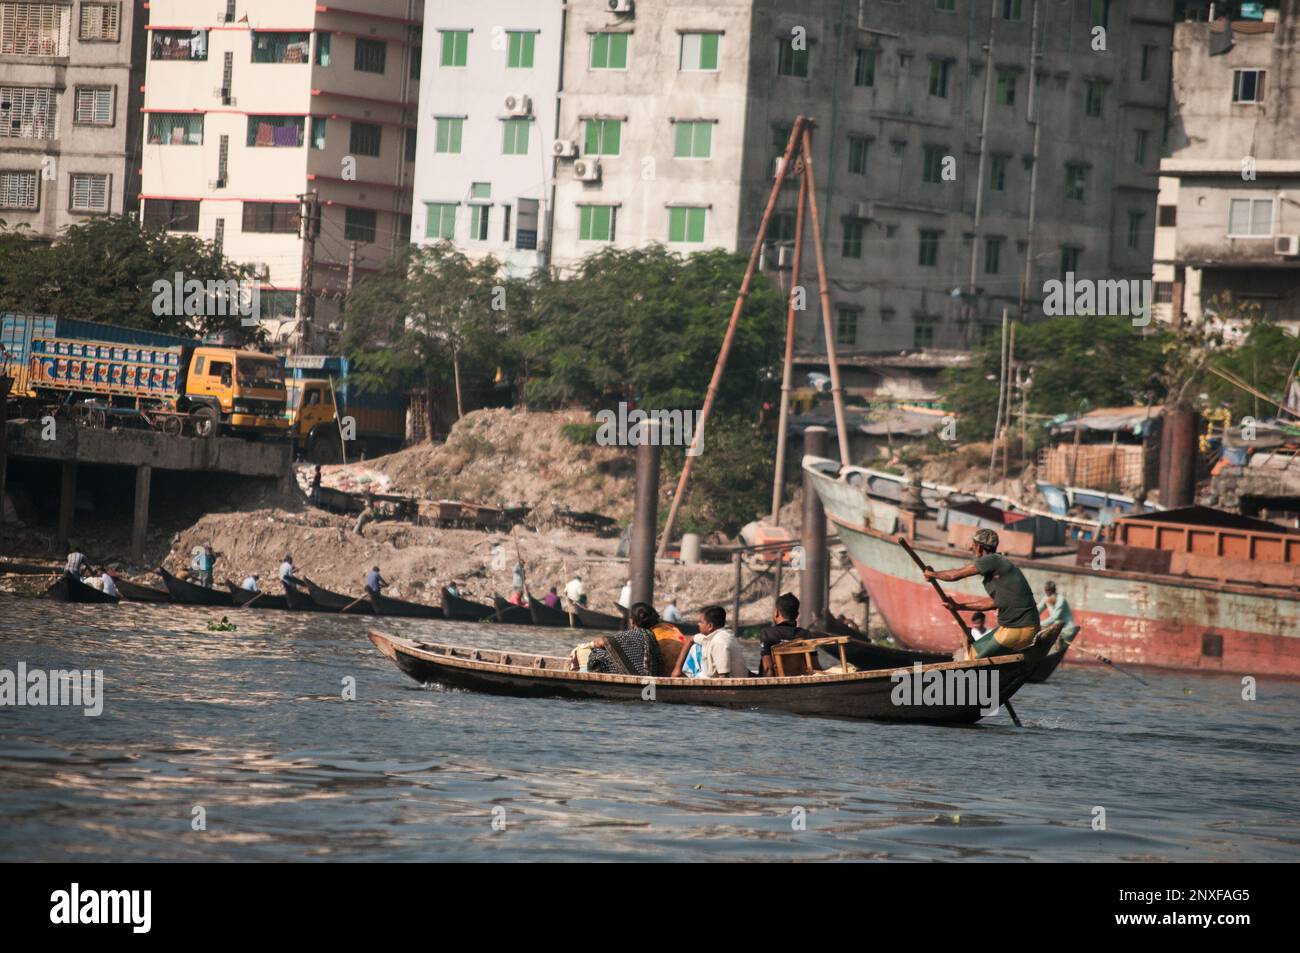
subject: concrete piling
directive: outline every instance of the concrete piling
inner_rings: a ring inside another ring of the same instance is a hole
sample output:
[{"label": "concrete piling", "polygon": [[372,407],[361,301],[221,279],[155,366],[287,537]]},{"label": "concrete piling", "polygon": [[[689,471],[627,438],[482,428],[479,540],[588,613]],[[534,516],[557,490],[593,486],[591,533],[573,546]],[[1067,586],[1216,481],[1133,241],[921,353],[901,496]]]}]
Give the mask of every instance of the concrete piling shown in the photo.
[{"label": "concrete piling", "polygon": [[645,420],[638,425],[639,442],[637,452],[634,514],[630,550],[631,601],[653,604],[658,492],[661,449],[658,437],[659,421]]},{"label": "concrete piling", "polygon": [[[826,607],[827,571],[826,520],[822,505],[811,478],[804,472],[801,538],[804,554],[804,569],[801,576],[800,609],[799,625],[809,628]],[[824,456],[828,432],[825,427],[811,426],[804,430],[804,451],[805,455]]]}]

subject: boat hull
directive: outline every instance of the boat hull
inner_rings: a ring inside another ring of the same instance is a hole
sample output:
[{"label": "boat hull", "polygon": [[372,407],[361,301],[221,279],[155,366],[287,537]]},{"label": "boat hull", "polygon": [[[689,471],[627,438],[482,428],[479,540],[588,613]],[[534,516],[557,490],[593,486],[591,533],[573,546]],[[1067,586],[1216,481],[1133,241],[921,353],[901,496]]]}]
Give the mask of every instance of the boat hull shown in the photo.
[{"label": "boat hull", "polygon": [[376,615],[411,618],[438,619],[443,619],[443,610],[437,606],[432,606],[400,600],[370,591],[369,596],[370,602]]},{"label": "boat hull", "polygon": [[572,617],[565,611],[548,607],[530,596],[527,601],[533,624],[537,626],[570,628],[571,627],[582,627],[582,623],[576,615]]},{"label": "boat hull", "polygon": [[169,603],[173,601],[171,594],[166,590],[131,582],[131,581],[119,578],[114,581],[122,598],[131,601],[162,603]]},{"label": "boat hull", "polygon": [[[1186,671],[1300,677],[1300,596],[1282,590],[1270,591],[1241,584],[1218,585],[1212,581],[1120,571],[1098,571],[1071,564],[1049,563],[1011,557],[1024,573],[1035,594],[1051,579],[1068,599],[1080,633],[1074,644],[1085,651],[1071,655],[1071,661],[1090,661],[1090,653],[1101,654],[1118,663]],[[873,604],[896,641],[913,649],[951,653],[961,643],[961,634],[925,579],[894,536],[869,527],[861,495],[820,468],[828,462],[806,457],[805,466]],[[919,541],[912,544],[925,561],[941,572],[968,564],[971,554]],[[977,577],[944,585],[954,595],[986,596]]]},{"label": "boat hull", "polygon": [[375,614],[375,609],[370,602],[367,597],[351,597],[328,590],[321,587],[304,577],[304,582],[311,600],[325,611],[349,614]]},{"label": "boat hull", "polygon": [[[562,658],[423,644],[372,631],[371,642],[403,672],[418,682],[511,697],[644,702],[653,682],[653,701],[748,710],[778,710],[795,714],[889,721],[971,723],[982,717],[978,704],[898,704],[899,682],[893,671],[777,678],[718,679],[657,678],[564,671]],[[926,671],[975,671],[986,668],[998,672],[998,704],[1006,702],[1024,683],[1026,676],[1051,644],[1050,640],[1026,653],[970,662],[949,662],[927,667]]]},{"label": "boat hull", "polygon": [[46,590],[46,596],[57,601],[86,604],[115,604],[119,603],[119,598],[105,593],[74,578],[65,572],[61,577]]},{"label": "boat hull", "polygon": [[1037,684],[1046,682],[1061,664],[1068,650],[1068,649],[1046,655],[1029,677],[1027,682]]},{"label": "boat hull", "polygon": [[231,580],[227,580],[226,585],[236,606],[254,609],[271,609],[288,610],[288,605],[284,596],[264,592],[250,591],[238,586]]},{"label": "boat hull", "polygon": [[451,620],[472,621],[480,621],[495,616],[496,610],[492,607],[453,595],[444,588],[442,593],[444,617]]},{"label": "boat hull", "polygon": [[531,612],[527,606],[521,606],[512,604],[498,595],[494,597],[495,614],[492,621],[505,624],[526,625],[533,625]]},{"label": "boat hull", "polygon": [[157,571],[174,601],[183,604],[222,607],[234,607],[235,603],[229,591],[203,587],[175,577],[164,569],[160,568]]}]

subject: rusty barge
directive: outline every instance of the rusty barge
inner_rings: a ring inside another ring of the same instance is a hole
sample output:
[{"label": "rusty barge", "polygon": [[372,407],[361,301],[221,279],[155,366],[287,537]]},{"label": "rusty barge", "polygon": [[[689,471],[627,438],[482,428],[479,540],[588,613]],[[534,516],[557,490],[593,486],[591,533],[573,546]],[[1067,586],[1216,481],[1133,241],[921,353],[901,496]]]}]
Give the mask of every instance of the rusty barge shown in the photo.
[{"label": "rusty barge", "polygon": [[[1300,678],[1300,534],[1278,525],[1201,508],[1180,518],[1181,510],[1135,515],[1117,520],[1106,538],[1038,549],[1030,533],[1003,532],[1003,550],[1023,571],[1036,594],[1052,579],[1067,597],[1080,630],[1071,661],[1087,662],[1089,653],[1098,653],[1121,663],[1176,670]],[[938,570],[952,569],[970,560],[961,540],[970,527],[917,516],[865,493],[865,469],[810,455],[802,462],[875,607],[897,641],[912,649],[948,652],[958,647],[958,634],[947,614],[896,539],[900,533],[910,537],[916,550]],[[977,578],[950,585],[954,594],[984,595]]]}]

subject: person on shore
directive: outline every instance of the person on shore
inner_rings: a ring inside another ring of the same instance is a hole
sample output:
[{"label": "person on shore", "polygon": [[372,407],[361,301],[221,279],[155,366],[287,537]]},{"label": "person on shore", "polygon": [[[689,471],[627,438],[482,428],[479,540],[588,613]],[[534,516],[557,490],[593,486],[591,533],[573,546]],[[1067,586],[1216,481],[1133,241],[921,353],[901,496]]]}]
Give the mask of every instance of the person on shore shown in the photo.
[{"label": "person on shore", "polygon": [[630,611],[631,607],[631,600],[632,586],[630,578],[622,588],[616,604],[622,609]]},{"label": "person on shore", "polygon": [[314,468],[310,486],[310,501],[313,506],[319,506],[320,493],[322,476],[321,466],[318,464]]},{"label": "person on shore", "polygon": [[86,565],[86,556],[74,545],[70,545],[65,568],[65,572],[80,579],[83,569]]},{"label": "person on shore", "polygon": [[972,639],[977,640],[992,632],[986,625],[986,616],[984,612],[975,612],[971,619],[971,623],[970,632]]},{"label": "person on shore", "polygon": [[676,623],[681,621],[682,617],[677,605],[677,599],[674,597],[669,599],[662,614],[663,621],[669,623]]},{"label": "person on shore", "polygon": [[354,534],[360,536],[364,536],[364,526],[373,521],[376,514],[374,503],[373,494],[368,492],[365,497],[365,502],[361,511],[358,515],[353,528]]},{"label": "person on shore", "polygon": [[543,604],[549,608],[556,609],[560,609],[560,599],[557,591],[557,587],[552,586],[543,599]]},{"label": "person on shore", "polygon": [[297,567],[295,566],[291,555],[286,554],[279,568],[279,580],[282,584],[289,585],[301,585],[301,581],[296,578]]},{"label": "person on shore", "polygon": [[1044,585],[1044,598],[1037,606],[1039,614],[1045,611],[1049,614],[1040,622],[1044,628],[1058,622],[1062,623],[1062,629],[1054,651],[1063,651],[1067,649],[1079,631],[1078,625],[1074,622],[1071,609],[1065,597],[1058,592],[1055,582],[1049,580]]},{"label": "person on shore", "polygon": [[786,592],[776,599],[772,625],[763,629],[760,636],[761,645],[760,654],[760,675],[769,676],[774,674],[772,655],[773,647],[783,642],[807,638],[811,636],[807,630],[800,628],[797,623],[800,607],[800,600],[792,593]]},{"label": "person on shore", "polygon": [[388,584],[382,577],[379,566],[375,564],[366,575],[365,580],[365,587],[368,592],[379,595]]},{"label": "person on shore", "polygon": [[255,593],[260,592],[260,574],[254,573],[246,577],[241,584],[242,589]]},{"label": "person on shore", "polygon": [[1029,646],[1039,630],[1039,613],[1031,588],[1020,569],[997,550],[1000,540],[992,529],[980,529],[974,535],[970,547],[976,558],[965,566],[938,572],[928,568],[924,574],[927,580],[956,581],[978,575],[982,577],[987,598],[953,599],[960,611],[997,610],[997,628],[970,646],[955,653],[962,658],[981,658],[1018,652]]},{"label": "person on shore", "polygon": [[221,554],[214,552],[213,548],[211,543],[205,543],[202,551],[198,558],[198,584],[206,588],[212,589],[215,563]]},{"label": "person on shore", "polygon": [[526,590],[525,569],[522,561],[517,561],[512,572],[512,588],[522,591]]},{"label": "person on shore", "polygon": [[571,607],[577,605],[586,605],[586,594],[581,575],[576,573],[573,578],[566,585],[566,596]]},{"label": "person on shore", "polygon": [[99,578],[101,583],[100,587],[105,594],[120,598],[120,592],[115,584],[115,580],[106,568],[102,570]]},{"label": "person on shore", "polygon": [[[751,677],[738,639],[726,626],[726,612],[721,606],[707,606],[700,612],[699,623],[700,632],[694,636],[689,653],[682,653],[673,672],[673,677],[681,677],[685,671],[692,677],[719,678],[732,678]],[[693,657],[696,662],[693,666],[689,660]]]}]

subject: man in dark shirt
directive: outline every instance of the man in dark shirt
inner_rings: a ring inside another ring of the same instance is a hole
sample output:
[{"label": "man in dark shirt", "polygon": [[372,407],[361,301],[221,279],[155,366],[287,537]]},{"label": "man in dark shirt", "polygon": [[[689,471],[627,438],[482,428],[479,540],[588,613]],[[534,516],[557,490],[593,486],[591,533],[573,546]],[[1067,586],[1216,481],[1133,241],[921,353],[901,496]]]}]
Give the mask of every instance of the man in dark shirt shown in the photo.
[{"label": "man in dark shirt", "polygon": [[1020,652],[1030,644],[1039,630],[1039,616],[1032,590],[1020,569],[997,551],[999,540],[997,534],[989,529],[980,529],[975,534],[970,548],[977,555],[973,562],[959,568],[940,572],[927,569],[925,575],[928,580],[955,581],[977,575],[981,576],[988,598],[980,599],[953,600],[961,611],[996,609],[998,615],[998,627],[974,643],[974,658]]},{"label": "man in dark shirt", "polygon": [[811,637],[808,632],[797,625],[800,605],[799,599],[791,593],[783,593],[776,601],[773,625],[765,628],[761,634],[760,675],[771,676],[775,674],[772,657],[772,646],[788,641]]}]

